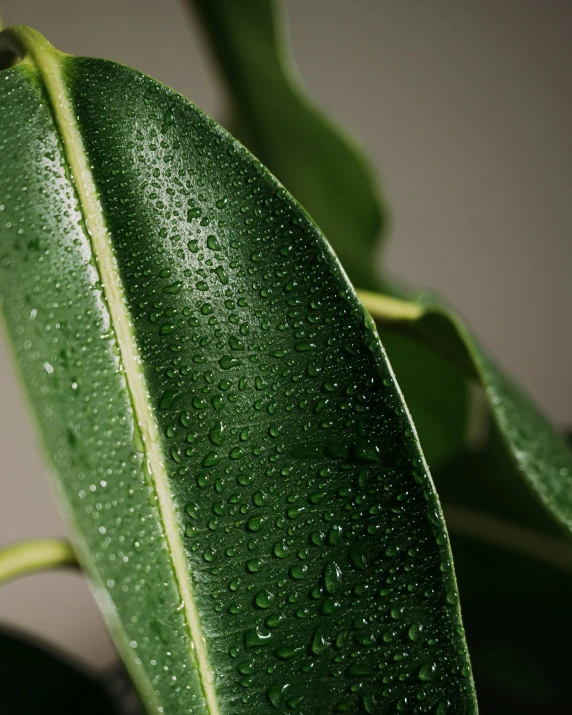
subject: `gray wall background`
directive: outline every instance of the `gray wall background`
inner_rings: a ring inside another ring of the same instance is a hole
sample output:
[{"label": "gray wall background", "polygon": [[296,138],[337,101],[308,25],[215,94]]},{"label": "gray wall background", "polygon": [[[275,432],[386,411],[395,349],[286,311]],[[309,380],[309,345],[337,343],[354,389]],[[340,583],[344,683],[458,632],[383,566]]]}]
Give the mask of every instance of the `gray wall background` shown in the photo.
[{"label": "gray wall background", "polygon": [[[381,178],[393,212],[393,231],[385,255],[392,270],[414,283],[439,289],[455,303],[490,348],[559,424],[572,424],[572,340],[570,326],[572,248],[569,236],[572,223],[572,4],[566,0],[288,0],[294,50],[302,75],[316,98],[362,139]],[[181,0],[0,0],[4,24],[32,24],[60,49],[75,54],[102,56],[136,67],[180,91],[216,118],[224,118],[225,97],[197,24]],[[18,538],[64,533],[8,355],[0,336],[0,545]],[[80,575],[61,573],[34,576],[0,588],[0,622],[17,625],[47,638],[91,664],[104,667],[113,661],[113,652],[87,588]]]}]

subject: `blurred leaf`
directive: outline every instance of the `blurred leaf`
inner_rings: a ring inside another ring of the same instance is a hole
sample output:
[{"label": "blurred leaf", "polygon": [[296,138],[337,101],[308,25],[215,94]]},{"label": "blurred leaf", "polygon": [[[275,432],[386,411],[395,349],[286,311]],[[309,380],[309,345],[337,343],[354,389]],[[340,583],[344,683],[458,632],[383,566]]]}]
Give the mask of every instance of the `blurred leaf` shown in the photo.
[{"label": "blurred leaf", "polygon": [[[572,453],[563,438],[532,402],[497,366],[494,362],[476,342],[462,320],[450,309],[428,294],[420,295],[418,302],[401,301],[387,296],[361,292],[359,296],[376,321],[414,334],[482,384],[496,426],[512,463],[512,468],[501,472],[502,479],[510,482],[504,489],[508,499],[514,500],[515,493],[532,493],[548,515],[571,537],[572,533]],[[501,489],[501,484],[497,483],[496,488]],[[500,449],[496,454],[500,459]]]},{"label": "blurred leaf", "polygon": [[0,686],[1,712],[5,715],[28,715],[53,712],[61,715],[119,715],[102,682],[53,650],[28,637],[21,636],[3,629],[0,633]]},{"label": "blurred leaf", "polygon": [[433,470],[463,450],[468,439],[471,394],[468,381],[462,371],[421,342],[414,336],[398,333],[379,325],[379,334],[414,422],[426,458]]},{"label": "blurred leaf", "polygon": [[433,712],[475,713],[476,706],[447,535],[432,481],[373,324],[316,225],[269,172],[225,131],[184,98],[142,74],[112,62],[62,55],[34,30],[19,27],[0,35],[0,44],[24,58],[2,74],[0,173],[7,184],[0,227],[0,301],[6,326],[70,523],[77,555],[90,578],[118,648],[149,711],[171,715],[290,712],[396,712],[418,697]]},{"label": "blurred leaf", "polygon": [[521,489],[510,480],[511,470],[506,453],[499,445],[500,437],[495,430],[485,448],[469,453],[438,470],[434,476],[443,503],[459,581],[464,617],[482,713],[514,712],[533,715],[569,713],[572,706],[572,695],[567,683],[568,658],[561,647],[572,638],[572,622],[569,617],[569,604],[572,585],[572,546],[528,490]]},{"label": "blurred leaf", "polygon": [[380,277],[376,266],[381,240],[385,234],[387,221],[372,169],[363,151],[353,139],[327,117],[308,96],[296,71],[290,49],[285,8],[274,0],[242,0],[236,3],[225,0],[192,0],[213,47],[233,102],[232,109],[234,122],[229,128],[280,180],[317,222],[338,256],[353,283],[363,288],[380,289]]}]

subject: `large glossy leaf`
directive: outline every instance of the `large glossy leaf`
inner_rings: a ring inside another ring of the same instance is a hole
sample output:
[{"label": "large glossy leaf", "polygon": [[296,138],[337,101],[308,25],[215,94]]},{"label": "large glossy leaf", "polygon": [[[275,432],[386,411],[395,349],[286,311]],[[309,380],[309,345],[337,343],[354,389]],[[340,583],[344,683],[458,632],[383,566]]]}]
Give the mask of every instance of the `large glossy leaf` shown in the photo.
[{"label": "large glossy leaf", "polygon": [[448,542],[435,492],[406,410],[372,323],[316,226],[260,163],[203,113],[174,92],[139,73],[107,61],[63,56],[31,29],[19,28],[2,34],[4,68],[19,54],[25,59],[0,73],[2,211],[0,242],[0,299],[4,318],[73,533],[76,553],[90,577],[119,649],[150,712],[225,714],[300,710],[304,713],[421,711],[471,713],[476,711]]},{"label": "large glossy leaf", "polygon": [[[387,211],[373,176],[372,168],[357,142],[316,108],[297,76],[290,50],[285,2],[278,0],[243,0],[239,3],[222,0],[191,0],[210,40],[232,101],[231,129],[276,175],[315,219],[336,252],[354,285],[363,289],[402,292],[393,281],[382,278],[379,263],[381,245],[387,231]],[[428,463],[434,467],[459,452],[464,444],[470,397],[465,380],[431,354],[423,356],[423,379],[416,368],[417,344],[388,334],[387,350],[405,393]]]}]

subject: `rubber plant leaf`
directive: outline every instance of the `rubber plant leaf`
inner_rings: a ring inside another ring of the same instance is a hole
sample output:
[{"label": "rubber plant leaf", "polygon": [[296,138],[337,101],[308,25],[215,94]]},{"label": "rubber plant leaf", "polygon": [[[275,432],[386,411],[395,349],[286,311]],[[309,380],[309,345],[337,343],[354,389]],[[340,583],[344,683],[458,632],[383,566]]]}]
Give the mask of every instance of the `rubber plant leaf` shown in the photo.
[{"label": "rubber plant leaf", "polygon": [[[387,232],[387,210],[367,157],[357,142],[319,110],[308,94],[298,76],[292,56],[288,34],[286,4],[276,0],[242,0],[239,4],[220,0],[192,0],[191,4],[202,22],[231,98],[231,120],[229,128],[286,186],[316,221],[335,251],[354,285],[362,289],[401,292],[393,282],[382,278],[379,268],[380,251]],[[416,366],[419,345],[388,335],[386,350],[398,375],[429,464],[435,467],[463,449],[467,430],[470,396],[464,378],[431,354],[425,357],[422,380]]]},{"label": "rubber plant leaf", "polygon": [[[527,588],[526,604],[520,586],[526,584],[554,582],[538,570],[558,568],[569,561],[569,548],[550,508],[546,509],[523,478],[529,467],[519,462],[520,444],[510,436],[520,429],[521,420],[529,424],[524,430],[543,441],[545,428],[556,446],[554,454],[561,452],[561,440],[525,397],[525,413],[502,414],[513,406],[515,388],[509,386],[507,403],[501,393],[492,397],[491,387],[499,370],[469,337],[476,356],[480,354],[488,369],[479,371],[458,340],[458,336],[453,336],[454,350],[402,325],[406,319],[417,320],[421,311],[414,302],[392,302],[392,297],[405,298],[412,293],[387,284],[378,328],[410,410],[441,495],[461,575],[461,587],[465,583],[469,641],[479,645],[473,656],[482,687],[515,695],[511,674],[520,673],[520,682],[528,685],[520,691],[519,707],[554,708],[554,698],[562,700],[560,666],[543,658],[549,647],[558,654],[558,620],[562,614],[554,609],[551,629],[545,622],[531,633],[525,645],[521,637],[512,637],[521,627],[521,612],[507,605],[520,600],[525,608],[545,610],[536,588]],[[242,132],[248,145],[261,152],[257,139],[275,140],[275,151],[280,153],[283,136],[272,134],[271,128],[258,126],[250,108],[255,100],[259,114],[271,115],[275,96],[266,73],[268,45],[274,43],[273,55],[282,68],[283,84],[290,75],[288,53],[284,50],[286,30],[276,2],[241,2],[241,20],[233,22],[237,10],[222,2],[208,3],[195,1],[233,100],[233,118],[251,132]],[[541,473],[552,472],[552,487],[564,486],[570,469],[542,459],[537,463]],[[288,184],[295,196],[299,193],[306,176],[293,173]],[[555,697],[549,702],[533,691],[540,678]],[[353,245],[353,236],[351,232],[339,238],[344,258]],[[354,263],[343,260],[351,278],[359,285],[364,275],[354,271]],[[361,258],[374,266],[377,252],[374,242]],[[490,648],[503,638],[503,657],[490,658]],[[510,570],[505,562],[516,547],[519,561]],[[503,603],[493,624],[487,617],[496,602]],[[257,83],[268,91],[253,93],[248,87]],[[495,413],[497,424],[490,424],[490,411]],[[280,176],[280,162],[274,163],[276,173]],[[355,149],[351,142],[346,142],[346,151]],[[488,391],[479,390],[482,378]],[[500,704],[485,701],[485,708]],[[338,138],[341,143],[346,138],[339,132]],[[529,447],[523,453],[532,455]]]},{"label": "rubber plant leaf", "polygon": [[0,298],[3,316],[72,531],[75,551],[91,581],[113,637],[149,712],[222,715],[284,711],[390,713],[419,700],[435,712],[475,713],[476,706],[447,535],[435,491],[408,414],[372,322],[318,228],[269,172],[226,132],[187,100],[142,74],[111,62],[62,55],[32,29],[16,28],[2,33],[0,174],[3,184],[0,248]]},{"label": "rubber plant leaf", "polygon": [[74,715],[79,712],[89,715],[119,715],[114,702],[101,680],[53,650],[27,637],[8,630],[0,630],[0,657],[2,664],[2,706],[4,712],[16,714],[43,712],[56,712],[62,715]]},{"label": "rubber plant leaf", "polygon": [[193,0],[192,4],[199,15],[213,48],[232,100],[232,123],[229,128],[289,189],[320,226],[354,283],[361,288],[380,289],[380,277],[372,257],[378,250],[387,228],[387,217],[371,166],[359,145],[316,106],[307,93],[295,68],[289,45],[286,8],[273,0],[249,0],[239,3],[229,3],[224,0]]},{"label": "rubber plant leaf", "polygon": [[[474,339],[470,331],[456,313],[429,294],[422,294],[418,302],[401,301],[392,297],[362,292],[360,297],[374,318],[387,326],[411,332],[453,362],[469,376],[477,379],[483,386],[494,422],[502,441],[502,445],[510,457],[510,468],[503,470],[491,486],[501,500],[503,510],[511,509],[511,517],[545,521],[548,515],[568,537],[572,536],[572,452],[564,439],[532,402],[496,364]],[[525,512],[521,507],[514,509],[515,498],[528,503]],[[457,489],[454,493],[458,499],[463,499],[462,492]],[[531,515],[540,505],[542,514]]]},{"label": "rubber plant leaf", "polygon": [[[565,615],[572,570],[572,499],[570,491],[572,456],[569,444],[480,346],[459,316],[431,294],[421,294],[417,302],[400,301],[390,296],[363,293],[361,299],[378,321],[382,336],[416,341],[440,355],[458,370],[482,385],[492,423],[477,440],[482,444],[433,471],[443,505],[459,575],[466,625],[482,707],[493,712],[505,712],[509,702],[520,712],[566,712],[572,702],[562,680],[565,665],[558,649],[567,623]],[[526,613],[539,614],[524,636],[521,626]],[[553,605],[546,609],[547,600]]]}]

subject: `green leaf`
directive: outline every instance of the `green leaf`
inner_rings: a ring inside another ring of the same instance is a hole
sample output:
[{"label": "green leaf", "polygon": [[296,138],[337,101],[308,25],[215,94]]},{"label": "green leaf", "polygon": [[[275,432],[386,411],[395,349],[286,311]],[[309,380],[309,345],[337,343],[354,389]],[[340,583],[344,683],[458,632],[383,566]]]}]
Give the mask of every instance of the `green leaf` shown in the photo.
[{"label": "green leaf", "polygon": [[471,400],[470,386],[463,372],[450,364],[446,359],[424,344],[415,336],[407,335],[393,331],[384,325],[379,325],[379,333],[400,387],[404,395],[428,463],[433,471],[464,450],[469,439]]},{"label": "green leaf", "polygon": [[511,470],[506,453],[498,443],[500,437],[495,433],[485,448],[469,453],[436,473],[435,478],[443,504],[463,600],[463,610],[481,708],[487,712],[552,713],[569,713],[572,701],[566,675],[568,659],[562,657],[562,643],[572,638],[572,626],[567,615],[572,578],[572,545],[532,500],[532,496],[522,489],[507,490]]},{"label": "green leaf", "polygon": [[[520,713],[567,712],[572,703],[563,673],[568,664],[561,654],[561,644],[570,637],[567,614],[572,573],[572,548],[566,537],[566,512],[555,511],[568,482],[570,459],[564,440],[482,351],[458,317],[426,295],[420,302],[402,302],[391,297],[365,294],[361,298],[380,322],[380,331],[391,357],[392,341],[397,341],[398,350],[409,340],[413,357],[416,344],[418,361],[406,381],[397,375],[407,401],[417,399],[417,383],[426,379],[424,355],[428,350],[448,361],[452,372],[469,375],[483,384],[487,408],[494,418],[490,426],[486,414],[475,415],[482,424],[477,431],[476,448],[466,444],[464,452],[433,471],[451,539],[463,602],[463,610],[481,708],[488,713],[515,711]],[[439,385],[433,386],[435,411],[439,411]]]},{"label": "green leaf", "polygon": [[[232,122],[230,128],[276,175],[315,219],[335,251],[351,281],[361,289],[390,291],[400,296],[403,292],[378,269],[381,246],[387,230],[387,209],[382,200],[369,163],[358,144],[316,107],[305,90],[294,66],[288,35],[286,5],[278,0],[243,0],[239,3],[222,0],[193,0],[192,4],[202,21],[232,100]],[[382,338],[402,388],[408,397],[408,404],[430,467],[437,466],[463,449],[469,411],[470,398],[465,380],[431,353],[418,356],[423,363],[423,379],[415,366],[418,348],[416,342],[383,333]]]},{"label": "green leaf", "polygon": [[80,713],[87,715],[119,715],[103,685],[100,681],[63,657],[42,645],[28,638],[5,630],[0,632],[0,661],[2,665],[2,711],[8,715],[21,715],[34,713],[53,712],[59,715],[76,715]]},{"label": "green leaf", "polygon": [[387,221],[371,166],[362,150],[354,140],[317,108],[306,92],[295,68],[289,45],[285,7],[275,0],[242,0],[238,3],[224,0],[193,0],[194,5],[206,31],[233,101],[232,111],[234,120],[230,129],[281,180],[317,222],[341,261],[351,280],[361,288],[380,289],[380,278],[375,259],[387,227]]},{"label": "green leaf", "polygon": [[[493,489],[498,493],[502,491],[505,508],[517,498],[528,502],[530,493],[547,514],[570,536],[572,532],[572,453],[562,437],[543,415],[477,343],[459,316],[426,293],[419,302],[401,301],[391,297],[363,292],[360,296],[365,305],[375,319],[383,323],[411,331],[483,385],[494,422],[502,440],[502,445],[510,457],[511,468],[501,471],[502,477],[495,481]],[[526,518],[526,514],[517,508],[515,518]],[[465,491],[465,486],[461,480],[461,492]],[[502,452],[497,448],[496,453],[499,458]],[[487,480],[486,473],[481,479]]]},{"label": "green leaf", "polygon": [[374,327],[317,227],[265,168],[213,121],[178,94],[135,71],[110,62],[61,55],[33,30],[18,27],[1,35],[7,67],[17,51],[25,59],[0,74],[1,131],[0,174],[5,187],[0,236],[0,301],[5,322],[73,534],[75,551],[90,578],[118,647],[149,712],[224,714],[286,711],[387,713],[406,709],[418,697],[433,712],[475,713],[476,707],[447,536],[430,475]]}]

